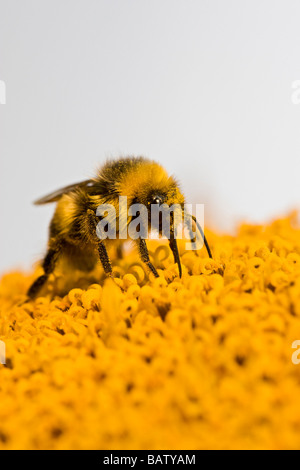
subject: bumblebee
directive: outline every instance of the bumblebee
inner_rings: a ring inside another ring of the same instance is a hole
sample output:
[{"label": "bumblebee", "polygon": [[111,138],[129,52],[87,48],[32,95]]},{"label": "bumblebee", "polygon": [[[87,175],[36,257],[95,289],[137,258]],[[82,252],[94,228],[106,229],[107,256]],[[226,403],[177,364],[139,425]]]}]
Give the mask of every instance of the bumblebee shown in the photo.
[{"label": "bumblebee", "polygon": [[[139,203],[149,208],[153,205],[166,204],[170,206],[178,204],[183,208],[185,200],[174,177],[168,175],[164,168],[160,164],[142,157],[127,157],[109,161],[101,167],[94,178],[64,187],[36,201],[36,205],[52,203],[57,203],[55,212],[50,224],[49,233],[48,249],[42,263],[44,273],[34,281],[28,291],[28,297],[32,299],[36,297],[41,288],[45,284],[61,256],[67,257],[69,264],[83,271],[91,271],[99,259],[106,274],[112,277],[112,265],[107,250],[107,244],[117,240],[101,239],[97,236],[97,226],[101,217],[97,216],[97,208],[104,204],[109,204],[118,209],[120,196],[126,196],[128,205]],[[145,238],[139,237],[135,240],[141,260],[157,278],[158,274],[150,259]],[[171,218],[169,243],[174,259],[177,264],[180,278],[182,273],[181,264],[175,234],[174,222]],[[207,241],[201,228],[193,216],[194,221],[200,231],[209,256],[212,257]],[[149,228],[151,223],[150,211],[143,223]],[[119,215],[116,215],[116,231],[119,232]],[[161,236],[162,229],[160,225],[158,229]]]}]

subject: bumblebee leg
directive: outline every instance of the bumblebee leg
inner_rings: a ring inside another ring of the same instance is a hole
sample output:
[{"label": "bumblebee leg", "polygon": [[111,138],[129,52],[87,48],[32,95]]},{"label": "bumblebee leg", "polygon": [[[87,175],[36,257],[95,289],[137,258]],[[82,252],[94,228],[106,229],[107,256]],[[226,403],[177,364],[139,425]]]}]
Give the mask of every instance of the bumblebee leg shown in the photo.
[{"label": "bumblebee leg", "polygon": [[150,261],[149,254],[145,239],[140,238],[138,239],[137,240],[137,244],[140,256],[143,263],[145,263],[154,275],[155,277],[159,277],[159,276],[155,268],[151,262]]},{"label": "bumblebee leg", "polygon": [[202,228],[198,222],[195,216],[192,216],[193,221],[195,222],[196,226],[200,233],[207,251],[209,258],[213,259],[211,251],[206,238],[205,236]]},{"label": "bumblebee leg", "polygon": [[88,209],[87,212],[87,218],[90,235],[92,239],[93,240],[98,243],[99,242],[99,238],[97,236],[96,231],[98,220],[94,211],[90,209]]},{"label": "bumblebee leg", "polygon": [[48,275],[41,275],[35,280],[29,289],[27,293],[27,295],[30,299],[34,299],[39,291],[46,282],[48,278]]},{"label": "bumblebee leg", "polygon": [[88,221],[90,233],[93,240],[97,242],[98,251],[100,260],[104,270],[107,275],[112,276],[112,265],[105,246],[103,240],[101,240],[97,237],[96,230],[98,220],[93,210],[89,209],[87,212]]},{"label": "bumblebee leg", "polygon": [[112,274],[112,267],[106,248],[103,242],[103,241],[98,243],[98,251],[101,263],[106,274],[111,276]]},{"label": "bumblebee leg", "polygon": [[178,265],[179,275],[180,279],[182,276],[182,271],[180,258],[178,250],[177,242],[173,235],[169,240],[169,245],[172,251],[174,258],[174,262]]},{"label": "bumblebee leg", "polygon": [[27,293],[28,297],[32,299],[35,298],[39,291],[46,282],[47,281],[49,276],[54,270],[56,262],[60,252],[60,248],[59,247],[55,249],[51,248],[50,248],[47,253],[44,259],[42,266],[44,270],[44,274],[38,277],[33,283],[29,289]]}]

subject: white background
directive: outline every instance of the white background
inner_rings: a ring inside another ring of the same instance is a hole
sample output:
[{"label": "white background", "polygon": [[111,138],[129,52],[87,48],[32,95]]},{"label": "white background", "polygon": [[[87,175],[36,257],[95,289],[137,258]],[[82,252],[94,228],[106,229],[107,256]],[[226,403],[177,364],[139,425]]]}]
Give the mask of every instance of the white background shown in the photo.
[{"label": "white background", "polygon": [[179,0],[0,0],[0,79],[6,83],[6,104],[0,104],[0,272],[17,267],[29,268],[44,252],[48,227],[54,206],[33,207],[33,200],[59,187],[92,176],[94,169],[110,157],[129,154],[148,156],[160,162],[179,179],[188,202],[205,203],[206,225],[219,230],[233,231],[239,221],[264,223],[299,206],[300,196],[300,104],[292,104],[292,83],[300,78],[300,0]]}]

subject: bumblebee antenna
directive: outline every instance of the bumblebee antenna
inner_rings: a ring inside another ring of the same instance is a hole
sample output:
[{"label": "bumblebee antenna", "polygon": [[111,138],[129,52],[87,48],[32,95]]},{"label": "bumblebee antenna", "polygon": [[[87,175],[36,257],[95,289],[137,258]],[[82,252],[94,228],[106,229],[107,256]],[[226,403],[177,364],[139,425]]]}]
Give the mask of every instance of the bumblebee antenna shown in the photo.
[{"label": "bumblebee antenna", "polygon": [[195,216],[188,214],[184,214],[187,215],[193,220],[196,225],[196,227],[199,231],[203,240],[205,246],[209,257],[209,258],[213,259],[212,254],[208,243],[202,228],[198,222]]},{"label": "bumblebee antenna", "polygon": [[201,235],[203,240],[208,254],[210,259],[212,259],[212,254],[206,238],[202,228],[198,222],[195,216],[191,215],[193,216],[191,216],[197,227]]}]

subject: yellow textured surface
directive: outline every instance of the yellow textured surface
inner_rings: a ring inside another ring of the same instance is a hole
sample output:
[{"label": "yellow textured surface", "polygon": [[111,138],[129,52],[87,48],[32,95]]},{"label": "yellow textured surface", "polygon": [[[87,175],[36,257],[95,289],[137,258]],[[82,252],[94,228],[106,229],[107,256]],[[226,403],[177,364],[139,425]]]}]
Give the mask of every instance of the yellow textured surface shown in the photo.
[{"label": "yellow textured surface", "polygon": [[[138,264],[137,253],[131,253],[115,265],[120,277],[116,282],[101,280],[101,284],[84,285],[88,280],[77,279],[75,288],[65,295],[51,297],[50,290],[65,287],[68,274],[51,280],[43,297],[22,305],[25,292],[39,270],[29,275],[19,272],[8,273],[2,278],[0,286],[0,339],[6,343],[6,365],[0,365],[0,449],[135,449],[300,448],[300,366],[292,363],[292,343],[300,338],[300,233],[295,214],[288,218],[276,221],[268,226],[242,226],[236,236],[223,236],[207,232],[215,260],[209,260],[204,249],[197,256],[191,252],[182,253],[183,277],[179,279],[171,256],[166,257],[166,246],[152,241],[155,265],[161,267],[159,279],[146,279],[142,268]],[[69,273],[74,286],[75,273]]]}]

